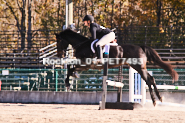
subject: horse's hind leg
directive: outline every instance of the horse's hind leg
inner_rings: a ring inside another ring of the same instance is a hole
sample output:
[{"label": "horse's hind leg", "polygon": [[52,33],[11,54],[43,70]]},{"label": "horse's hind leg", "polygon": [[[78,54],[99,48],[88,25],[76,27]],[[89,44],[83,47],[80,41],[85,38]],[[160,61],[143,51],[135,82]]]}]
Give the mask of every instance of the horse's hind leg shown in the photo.
[{"label": "horse's hind leg", "polygon": [[145,81],[149,88],[149,93],[150,91],[151,98],[153,102],[154,107],[156,104],[155,98],[153,92],[151,85],[152,86],[153,84],[155,92],[157,96],[160,100],[162,99],[156,86],[154,78],[148,73],[146,69],[143,68],[139,65],[134,65],[133,67],[137,72],[138,70],[138,72]]},{"label": "horse's hind leg", "polygon": [[156,93],[156,95],[161,102],[162,102],[162,98],[159,93],[158,89],[157,89],[154,77],[152,77],[148,72],[148,75],[147,75],[149,78],[151,85],[153,85],[155,93]]},{"label": "horse's hind leg", "polygon": [[148,85],[149,89],[149,90],[153,104],[155,107],[156,103],[155,99],[151,85]]},{"label": "horse's hind leg", "polygon": [[138,71],[138,72],[146,83],[148,85],[150,94],[151,96],[152,101],[154,106],[156,105],[155,99],[152,89],[151,84],[152,86],[151,82],[152,83],[149,75],[146,69],[142,68],[142,66],[140,65],[135,65],[131,66],[137,71]]},{"label": "horse's hind leg", "polygon": [[154,85],[153,83],[154,90],[159,100],[162,102],[162,97],[160,95],[158,90],[156,86],[155,79],[154,81]]}]

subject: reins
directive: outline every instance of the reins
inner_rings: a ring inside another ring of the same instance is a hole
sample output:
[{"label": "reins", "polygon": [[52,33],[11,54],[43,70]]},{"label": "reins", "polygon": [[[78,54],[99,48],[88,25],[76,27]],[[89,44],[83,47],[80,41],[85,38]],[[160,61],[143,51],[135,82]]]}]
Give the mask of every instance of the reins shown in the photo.
[{"label": "reins", "polygon": [[75,49],[78,45],[78,47],[85,43],[89,41],[89,40],[90,39],[86,40],[72,47]]},{"label": "reins", "polygon": [[[72,47],[74,48],[74,49],[89,41],[89,40],[90,39],[86,40]],[[67,51],[71,50],[73,49],[64,49],[62,50]],[[68,43],[65,39],[61,39],[63,40]]]}]

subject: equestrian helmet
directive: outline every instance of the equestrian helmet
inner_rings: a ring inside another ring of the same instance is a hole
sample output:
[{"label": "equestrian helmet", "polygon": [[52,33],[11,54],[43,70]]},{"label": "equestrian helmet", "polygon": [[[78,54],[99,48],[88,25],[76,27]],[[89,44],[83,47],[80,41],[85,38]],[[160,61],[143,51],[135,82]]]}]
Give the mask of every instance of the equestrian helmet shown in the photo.
[{"label": "equestrian helmet", "polygon": [[86,15],[83,20],[84,21],[88,21],[89,19],[91,23],[92,22],[94,21],[94,17],[91,15]]}]

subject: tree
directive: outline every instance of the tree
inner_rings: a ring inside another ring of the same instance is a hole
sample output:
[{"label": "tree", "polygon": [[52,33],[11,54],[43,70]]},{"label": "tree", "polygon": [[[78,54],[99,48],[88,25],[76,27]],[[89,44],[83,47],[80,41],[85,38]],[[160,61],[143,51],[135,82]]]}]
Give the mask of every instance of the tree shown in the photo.
[{"label": "tree", "polygon": [[31,26],[32,28],[31,19],[32,21],[31,16],[31,0],[28,0],[28,30],[27,35],[28,49],[30,50],[32,46],[32,40],[30,39],[32,39]]},{"label": "tree", "polygon": [[[26,31],[25,18],[26,20],[25,16],[25,12],[26,0],[19,1],[17,0],[17,3],[13,1],[9,0],[10,1],[4,0],[3,0],[6,5],[8,6],[9,10],[13,16],[16,22],[16,26],[19,31],[21,34],[21,49],[22,51],[25,47],[25,37]],[[18,6],[18,10],[13,10],[15,9],[13,5],[13,4],[17,4]],[[18,14],[19,16],[18,11],[21,13],[21,19],[19,19]]]},{"label": "tree", "polygon": [[176,26],[181,25],[181,26],[185,24],[183,21],[183,19],[185,15],[185,11],[184,7],[185,5],[185,1],[183,0],[161,0],[153,0],[155,1],[147,0],[129,0],[130,5],[129,6],[130,17],[132,17],[132,22],[133,22],[137,25],[142,25],[161,26],[167,26],[172,25]]},{"label": "tree", "polygon": [[[154,26],[152,27],[160,26],[159,33],[163,32],[165,29],[162,28],[162,26],[184,26],[185,24],[184,17],[185,19],[185,1],[183,0],[129,0],[73,0],[73,7],[74,9],[73,13],[74,22],[76,25],[76,27],[80,29],[83,35],[90,36],[87,28],[83,26],[82,18],[87,14],[92,14],[95,18],[96,22],[101,25],[109,28],[133,26]],[[24,49],[27,40],[28,48],[31,49],[34,44],[41,46],[49,45],[47,42],[39,42],[33,38],[37,35],[49,38],[50,30],[62,29],[62,27],[65,23],[65,0],[2,0],[0,8],[3,14],[0,15],[0,30],[17,31],[21,34],[21,49]],[[11,40],[12,40],[10,36],[6,36]],[[146,30],[143,29],[144,34]],[[43,32],[39,31],[37,30],[43,30]],[[54,42],[54,37],[52,37]]]},{"label": "tree", "polygon": [[42,29],[46,30],[51,29],[49,30],[55,29],[62,28],[62,27],[65,23],[65,11],[64,13],[65,7],[64,9],[65,5],[65,2],[62,0],[54,0],[54,3],[52,0],[48,0],[43,3],[43,1],[35,1],[34,3],[35,9],[35,13],[37,16],[37,18],[33,25],[34,26],[36,26],[36,29]]}]

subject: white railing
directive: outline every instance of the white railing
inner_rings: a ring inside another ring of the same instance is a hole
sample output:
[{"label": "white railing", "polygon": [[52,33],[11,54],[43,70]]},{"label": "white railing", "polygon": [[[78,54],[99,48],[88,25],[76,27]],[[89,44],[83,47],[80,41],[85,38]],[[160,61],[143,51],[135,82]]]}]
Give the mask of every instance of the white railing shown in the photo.
[{"label": "white railing", "polygon": [[42,60],[40,62],[44,61],[41,59],[45,58],[49,58],[57,55],[57,45],[56,47],[57,42],[56,42],[54,43],[53,43],[45,47],[40,49],[39,52],[40,50],[40,57],[38,57]]},{"label": "white railing", "polygon": [[54,43],[49,45],[43,48],[42,48],[39,50],[40,52],[48,48],[57,44],[57,42]]}]

